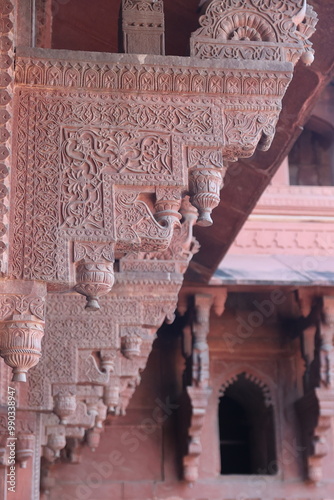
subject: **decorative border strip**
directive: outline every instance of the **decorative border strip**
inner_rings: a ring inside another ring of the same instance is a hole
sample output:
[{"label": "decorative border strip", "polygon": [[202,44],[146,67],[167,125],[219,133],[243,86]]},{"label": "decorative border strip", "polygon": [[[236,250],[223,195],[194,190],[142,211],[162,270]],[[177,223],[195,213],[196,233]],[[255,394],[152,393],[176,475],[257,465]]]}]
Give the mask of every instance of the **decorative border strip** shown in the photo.
[{"label": "decorative border strip", "polygon": [[0,116],[0,275],[6,274],[8,267],[8,229],[9,197],[9,177],[11,162],[11,128],[10,124],[14,74],[14,61],[13,42],[14,32],[13,27],[14,9],[14,5],[12,1],[8,0],[3,4],[3,8],[0,14]]},{"label": "decorative border strip", "polygon": [[16,70],[16,84],[25,85],[112,90],[168,93],[172,92],[183,93],[236,95],[240,94],[274,96],[283,96],[293,74],[286,71],[267,71],[251,70],[245,71],[226,69],[216,69],[189,67],[116,63],[79,62],[62,60],[45,60],[18,56]]}]

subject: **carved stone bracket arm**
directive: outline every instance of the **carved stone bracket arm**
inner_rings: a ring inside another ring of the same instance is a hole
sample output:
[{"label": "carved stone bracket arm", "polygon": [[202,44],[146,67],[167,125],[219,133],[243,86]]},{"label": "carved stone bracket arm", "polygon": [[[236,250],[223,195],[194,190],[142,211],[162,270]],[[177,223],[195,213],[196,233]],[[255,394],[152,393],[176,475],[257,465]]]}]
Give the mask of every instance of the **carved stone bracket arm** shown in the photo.
[{"label": "carved stone bracket arm", "polygon": [[324,463],[329,460],[328,453],[330,447],[331,437],[333,430],[332,426],[334,419],[334,391],[325,389],[315,389],[299,400],[296,404],[301,424],[306,456],[308,471],[308,479],[315,483],[320,483],[324,478]]},{"label": "carved stone bracket arm", "polygon": [[99,297],[109,293],[113,286],[114,282],[114,248],[112,244],[108,244],[80,243],[75,243],[74,250],[74,259],[76,263],[76,284],[74,288],[78,293],[86,296],[87,302],[85,308],[90,311],[95,311],[99,309]]},{"label": "carved stone bracket arm", "polygon": [[189,184],[190,200],[193,205],[198,209],[199,213],[197,224],[201,226],[210,226],[213,222],[211,218],[212,210],[217,207],[220,201],[220,191],[223,186],[223,182],[226,171],[226,167],[223,164],[223,159],[220,151],[210,150],[202,150],[193,148],[189,152]]},{"label": "carved stone bracket arm", "polygon": [[191,424],[189,430],[189,436],[188,453],[183,459],[183,469],[184,479],[189,482],[195,482],[198,478],[199,459],[202,451],[201,439],[201,435],[207,408],[209,398],[212,391],[208,388],[203,389],[198,387],[188,387],[187,392],[191,402],[192,409]]}]

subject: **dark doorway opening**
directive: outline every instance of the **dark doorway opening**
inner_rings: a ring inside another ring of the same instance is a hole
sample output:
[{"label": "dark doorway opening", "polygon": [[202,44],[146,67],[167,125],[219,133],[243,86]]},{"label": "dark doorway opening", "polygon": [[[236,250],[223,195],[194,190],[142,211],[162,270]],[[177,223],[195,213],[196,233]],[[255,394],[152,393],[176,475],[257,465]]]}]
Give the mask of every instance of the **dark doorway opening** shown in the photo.
[{"label": "dark doorway opening", "polygon": [[273,406],[264,396],[263,389],[251,380],[244,373],[239,375],[233,383],[229,385],[220,399],[219,408],[220,452],[221,460],[221,474],[277,474],[277,468]]}]

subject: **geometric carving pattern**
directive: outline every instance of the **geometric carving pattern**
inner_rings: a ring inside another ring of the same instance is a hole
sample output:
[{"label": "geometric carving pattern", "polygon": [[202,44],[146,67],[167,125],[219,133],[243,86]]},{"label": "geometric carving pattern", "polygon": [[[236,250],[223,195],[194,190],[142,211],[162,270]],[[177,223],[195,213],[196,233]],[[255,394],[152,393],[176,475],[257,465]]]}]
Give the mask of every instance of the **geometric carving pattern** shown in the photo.
[{"label": "geometric carving pattern", "polygon": [[[226,70],[189,68],[188,75],[173,68],[167,71],[155,63],[145,69],[136,62],[131,66],[117,62],[107,64],[83,61],[74,65],[68,61],[46,60],[23,56],[17,60],[16,85],[35,85],[34,89],[23,87],[17,92],[18,120],[15,207],[10,273],[16,278],[35,279],[61,284],[68,290],[73,272],[71,266],[72,242],[101,244],[114,241],[118,252],[164,250],[169,246],[173,229],[172,220],[164,227],[154,222],[144,204],[149,202],[137,197],[146,185],[154,196],[158,186],[174,186],[183,191],[186,187],[186,169],[193,168],[191,188],[195,190],[194,202],[208,212],[218,203],[222,177],[225,171],[219,163],[223,157],[230,160],[251,155],[259,141],[267,149],[273,136],[281,105],[280,101],[291,78],[288,68],[282,67],[282,71]],[[208,171],[197,171],[192,162],[195,157],[193,144],[202,144],[208,161],[214,162]],[[127,195],[133,207],[122,201],[120,207],[120,217],[116,214],[118,195],[116,186],[133,186]],[[131,227],[132,221],[123,217],[124,210],[128,213],[136,211],[141,230]],[[208,175],[207,194],[196,193]],[[113,72],[115,85],[110,86],[105,76]],[[215,174],[211,168],[222,169],[213,186]],[[87,90],[79,92],[68,88],[80,86]],[[202,224],[211,224],[211,219],[204,215]],[[183,143],[191,152],[191,157],[184,154]],[[178,92],[191,92],[201,96],[188,95],[184,97]],[[35,175],[26,176],[31,164]],[[209,97],[203,97],[203,89],[209,89]],[[55,87],[53,91],[43,89],[44,85]],[[136,89],[141,91],[136,95],[126,93]],[[167,87],[160,79],[162,69]],[[153,230],[157,236],[144,237]],[[213,141],[221,146],[219,151],[216,144],[211,151]],[[177,95],[160,94],[171,91]]]}]

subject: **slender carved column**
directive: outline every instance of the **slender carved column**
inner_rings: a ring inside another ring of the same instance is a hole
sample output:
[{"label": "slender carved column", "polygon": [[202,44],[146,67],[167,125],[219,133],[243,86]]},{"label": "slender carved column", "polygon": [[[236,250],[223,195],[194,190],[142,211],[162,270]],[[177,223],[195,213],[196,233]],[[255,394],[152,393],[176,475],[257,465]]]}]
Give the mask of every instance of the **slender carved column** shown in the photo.
[{"label": "slender carved column", "polygon": [[44,283],[25,282],[17,280],[10,280],[0,283],[0,354],[8,365],[13,368],[13,381],[26,381],[26,374],[29,369],[37,364],[41,355],[41,340],[44,334],[45,305],[46,287]]},{"label": "slender carved column", "polygon": [[306,450],[308,473],[309,480],[315,483],[319,483],[323,478],[323,464],[326,459],[330,445],[328,441],[331,437],[333,430],[332,426],[334,417],[334,297],[323,297],[323,309],[317,337],[316,336],[315,355],[313,366],[317,373],[312,377],[315,387],[296,403],[300,416]]},{"label": "slender carved column", "polygon": [[[209,349],[207,341],[207,337],[210,329],[210,309],[216,299],[213,294],[203,293],[199,293],[194,296],[194,317],[192,325],[192,334],[193,338],[192,353],[192,380],[191,385],[186,388],[192,406],[191,421],[189,431],[189,436],[188,453],[183,459],[183,469],[184,479],[189,482],[195,482],[198,478],[199,461],[202,450],[201,439],[202,428],[203,428],[208,402],[212,391],[210,387],[209,358]],[[219,307],[219,313],[223,313],[224,307]],[[184,335],[187,336],[187,327]],[[223,294],[226,300],[226,293]],[[217,300],[221,305],[221,301]]]},{"label": "slender carved column", "polygon": [[123,38],[124,50],[126,53],[141,54],[151,54],[164,55],[165,53],[163,0],[122,0],[122,16]]}]

